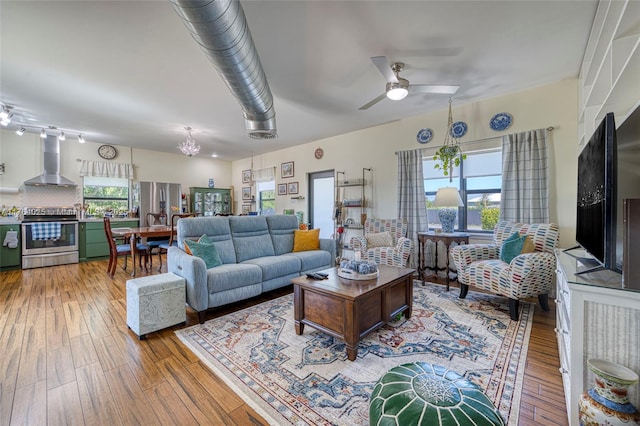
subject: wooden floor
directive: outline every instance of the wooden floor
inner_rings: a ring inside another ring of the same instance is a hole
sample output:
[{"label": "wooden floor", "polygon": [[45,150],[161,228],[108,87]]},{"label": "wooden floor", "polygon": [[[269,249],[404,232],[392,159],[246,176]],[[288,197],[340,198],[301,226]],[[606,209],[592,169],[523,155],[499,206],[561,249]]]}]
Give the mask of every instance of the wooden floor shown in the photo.
[{"label": "wooden floor", "polygon": [[[147,340],[140,341],[126,326],[126,303],[125,284],[130,275],[119,267],[113,280],[106,275],[107,261],[102,261],[0,273],[0,425],[131,424],[180,424],[261,425],[267,423],[250,408],[177,339],[172,329],[150,334]],[[536,307],[522,395],[519,425],[568,425],[554,331],[555,315],[553,305],[550,313]],[[209,313],[208,319],[292,291],[289,287],[271,294]],[[188,310],[187,325],[197,324],[197,314]]]}]

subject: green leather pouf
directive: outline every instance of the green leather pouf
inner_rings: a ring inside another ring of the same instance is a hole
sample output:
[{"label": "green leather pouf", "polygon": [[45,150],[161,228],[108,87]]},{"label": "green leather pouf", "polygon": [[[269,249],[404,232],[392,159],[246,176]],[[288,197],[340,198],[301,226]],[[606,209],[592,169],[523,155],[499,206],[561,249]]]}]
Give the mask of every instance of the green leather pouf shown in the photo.
[{"label": "green leather pouf", "polygon": [[375,386],[369,402],[369,411],[370,425],[382,426],[393,425],[401,426],[418,425],[450,425],[454,426],[473,425],[497,425],[504,426],[504,422],[499,412],[494,405],[478,387],[458,374],[444,367],[421,362],[400,365],[393,368],[383,375]]}]

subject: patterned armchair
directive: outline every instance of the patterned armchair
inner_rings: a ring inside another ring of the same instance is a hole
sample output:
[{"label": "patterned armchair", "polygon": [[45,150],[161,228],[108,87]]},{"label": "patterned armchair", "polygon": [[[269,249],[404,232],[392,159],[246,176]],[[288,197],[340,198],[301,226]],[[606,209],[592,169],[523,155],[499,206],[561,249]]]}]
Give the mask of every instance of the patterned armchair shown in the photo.
[{"label": "patterned armchair", "polygon": [[[352,237],[350,241],[351,248],[355,251],[359,251],[362,258],[380,264],[403,267],[407,265],[408,259],[412,249],[412,241],[406,237],[408,226],[406,220],[396,219],[366,219],[364,226],[364,236]],[[374,244],[375,234],[387,232],[391,235],[390,245],[386,246],[379,246]],[[372,248],[372,244],[376,245]]]},{"label": "patterned armchair", "polygon": [[[556,261],[553,250],[557,246],[559,235],[559,227],[555,224],[528,224],[499,221],[494,229],[493,244],[473,244],[457,246],[450,250],[458,272],[458,279],[461,287],[460,298],[465,298],[470,285],[509,298],[510,316],[512,320],[518,320],[519,299],[528,297],[537,296],[541,306],[545,311],[549,311],[548,294],[554,283]],[[516,230],[522,235],[530,236],[535,247],[534,252],[517,255],[508,265],[500,259],[500,251],[503,241],[510,237]]]}]

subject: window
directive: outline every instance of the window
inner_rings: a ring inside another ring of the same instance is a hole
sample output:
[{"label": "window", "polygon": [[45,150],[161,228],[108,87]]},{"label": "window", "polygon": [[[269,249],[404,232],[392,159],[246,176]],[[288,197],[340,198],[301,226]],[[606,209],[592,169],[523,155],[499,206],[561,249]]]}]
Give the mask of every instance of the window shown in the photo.
[{"label": "window", "polygon": [[87,214],[95,216],[103,216],[105,212],[111,212],[115,215],[121,215],[126,214],[129,210],[129,180],[125,178],[92,177],[86,176],[83,179],[83,196],[84,204],[88,206]]},{"label": "window", "polygon": [[470,232],[492,232],[499,218],[500,206],[502,163],[501,151],[496,149],[466,153],[467,159],[462,161],[460,167],[453,169],[453,180],[449,182],[449,177],[443,177],[441,171],[434,168],[435,162],[430,158],[424,159],[423,164],[424,182],[428,222],[431,229],[440,229],[441,225],[437,214],[438,208],[433,205],[438,188],[450,186],[457,188],[465,205],[459,209],[458,220],[456,230]]},{"label": "window", "polygon": [[275,181],[271,180],[272,181],[258,182],[256,184],[258,195],[259,208],[262,215],[271,215],[275,214],[275,200],[276,196],[275,187]]}]

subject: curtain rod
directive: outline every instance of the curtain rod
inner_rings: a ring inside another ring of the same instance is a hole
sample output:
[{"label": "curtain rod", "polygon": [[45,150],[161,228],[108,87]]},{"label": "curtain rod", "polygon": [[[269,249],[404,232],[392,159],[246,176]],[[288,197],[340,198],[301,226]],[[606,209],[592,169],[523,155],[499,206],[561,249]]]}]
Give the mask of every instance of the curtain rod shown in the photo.
[{"label": "curtain rod", "polygon": [[[471,141],[460,143],[461,146],[469,145],[494,139],[499,139],[506,135],[499,135],[501,136],[496,136],[488,137],[480,139],[476,139]],[[554,126],[550,126],[545,129],[550,132],[554,130],[555,128]],[[421,150],[430,149],[426,147],[422,148],[418,148]],[[396,151],[395,154],[398,155],[399,151]]]}]

